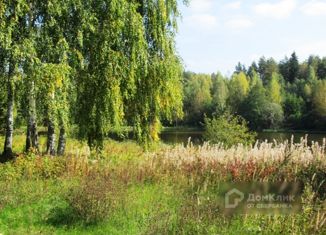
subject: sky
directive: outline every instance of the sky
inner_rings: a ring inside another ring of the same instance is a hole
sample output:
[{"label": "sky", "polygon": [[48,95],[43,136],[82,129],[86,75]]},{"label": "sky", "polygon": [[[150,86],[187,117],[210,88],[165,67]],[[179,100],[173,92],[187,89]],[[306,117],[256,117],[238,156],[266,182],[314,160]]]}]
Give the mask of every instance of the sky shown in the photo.
[{"label": "sky", "polygon": [[182,18],[179,23],[179,30],[177,38],[177,50],[182,59],[186,69],[198,73],[215,73],[218,71],[225,75],[230,75],[234,70],[236,64],[240,62],[248,66],[254,61],[258,61],[261,56],[268,58],[272,57],[279,61],[292,54],[295,50],[301,62],[306,60],[310,54],[322,56],[326,56],[326,0],[204,0],[191,0],[190,6],[181,6]]}]

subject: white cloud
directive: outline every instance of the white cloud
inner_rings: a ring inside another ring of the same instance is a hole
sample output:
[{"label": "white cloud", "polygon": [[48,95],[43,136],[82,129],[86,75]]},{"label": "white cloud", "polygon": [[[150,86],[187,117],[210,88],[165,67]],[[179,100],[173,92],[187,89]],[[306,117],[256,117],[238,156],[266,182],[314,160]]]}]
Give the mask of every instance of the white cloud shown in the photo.
[{"label": "white cloud", "polygon": [[288,57],[295,51],[298,56],[300,61],[307,59],[310,55],[314,55],[323,56],[326,54],[326,45],[325,40],[306,41],[302,41],[300,40],[298,41],[294,41],[290,44],[288,45],[284,45],[283,49],[279,50],[273,50],[275,51],[268,50],[264,51],[261,55],[253,54],[251,58],[259,58],[263,55],[265,55],[265,57],[272,57],[278,61],[284,59],[286,55]]},{"label": "white cloud", "polygon": [[236,10],[241,8],[242,2],[240,1],[237,1],[229,3],[224,6],[225,8],[230,9]]},{"label": "white cloud", "polygon": [[296,51],[299,56],[303,58],[307,58],[308,56],[312,54],[315,55],[324,56],[326,53],[326,45],[325,40],[322,40],[318,41],[313,41],[305,43],[302,43],[297,47]]},{"label": "white cloud", "polygon": [[247,29],[253,26],[254,25],[252,21],[249,19],[245,17],[238,17],[240,18],[235,18],[230,20],[226,22],[226,26],[234,30],[240,30]]},{"label": "white cloud", "polygon": [[317,16],[326,15],[326,1],[316,0],[312,0],[302,6],[300,10],[305,14],[311,16]]},{"label": "white cloud", "polygon": [[296,4],[296,0],[282,0],[276,3],[270,3],[266,2],[255,5],[253,9],[256,13],[260,15],[277,19],[283,19],[289,17],[296,7],[297,3]]},{"label": "white cloud", "polygon": [[191,1],[190,2],[190,9],[194,12],[207,12],[211,10],[213,6],[213,1],[215,0],[193,0]]},{"label": "white cloud", "polygon": [[215,29],[218,24],[217,16],[214,15],[212,11],[213,10],[214,0],[191,0],[190,3],[190,10],[191,14],[189,16],[185,17],[185,23],[188,27],[197,31],[211,31]]},{"label": "white cloud", "polygon": [[189,27],[194,28],[201,30],[212,30],[218,26],[218,21],[216,16],[206,13],[201,13],[203,14],[194,14],[186,18],[185,17],[185,22]]}]

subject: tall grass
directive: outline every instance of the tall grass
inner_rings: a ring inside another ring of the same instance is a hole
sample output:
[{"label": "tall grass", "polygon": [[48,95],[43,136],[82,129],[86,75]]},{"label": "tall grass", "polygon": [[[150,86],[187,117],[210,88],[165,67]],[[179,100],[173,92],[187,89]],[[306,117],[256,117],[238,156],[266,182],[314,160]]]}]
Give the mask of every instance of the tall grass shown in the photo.
[{"label": "tall grass", "polygon": [[302,138],[301,143],[296,144],[291,141],[286,141],[283,143],[271,143],[265,142],[261,143],[257,142],[254,146],[249,146],[239,145],[228,148],[221,144],[211,145],[207,143],[201,146],[195,146],[190,143],[186,146],[181,145],[173,148],[166,149],[151,155],[153,166],[158,170],[167,170],[172,172],[179,171],[186,175],[195,174],[217,174],[225,180],[229,179],[234,180],[254,180],[259,181],[274,180],[295,180],[302,172],[315,174],[326,171],[326,139],[321,145],[317,142],[308,143],[306,138]]},{"label": "tall grass", "polygon": [[[281,234],[324,234],[326,224],[325,206],[326,152],[326,140],[322,143],[308,143],[305,137],[298,145],[290,141],[282,143],[258,143],[252,147],[241,145],[227,147],[222,144],[195,146],[190,143],[186,146],[171,146],[161,145],[146,151],[133,142],[124,142],[106,141],[104,150],[100,156],[92,154],[85,143],[70,139],[67,145],[67,154],[63,157],[52,157],[34,153],[20,154],[15,161],[0,165],[0,233],[9,234],[27,234],[34,233],[57,234],[178,234]],[[238,215],[228,218],[221,213],[215,201],[216,185],[221,182],[266,181],[281,181],[303,181],[306,187],[303,197],[304,207],[302,214],[269,216],[265,215]],[[15,147],[18,152],[23,150],[23,144]]]}]

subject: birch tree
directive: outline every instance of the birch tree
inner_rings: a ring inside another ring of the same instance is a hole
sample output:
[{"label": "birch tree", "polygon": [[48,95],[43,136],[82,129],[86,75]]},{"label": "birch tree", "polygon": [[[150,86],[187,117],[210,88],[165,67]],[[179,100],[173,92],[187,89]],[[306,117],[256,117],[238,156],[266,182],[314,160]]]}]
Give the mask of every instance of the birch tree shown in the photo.
[{"label": "birch tree", "polygon": [[28,11],[28,6],[25,1],[0,1],[0,50],[2,54],[2,76],[6,76],[7,92],[7,103],[6,126],[5,140],[4,151],[2,155],[2,160],[13,158],[13,149],[12,151],[13,141],[14,123],[15,85],[16,81],[22,77],[21,68],[22,59],[24,48],[24,43],[26,38],[26,34],[24,34],[25,17]]}]

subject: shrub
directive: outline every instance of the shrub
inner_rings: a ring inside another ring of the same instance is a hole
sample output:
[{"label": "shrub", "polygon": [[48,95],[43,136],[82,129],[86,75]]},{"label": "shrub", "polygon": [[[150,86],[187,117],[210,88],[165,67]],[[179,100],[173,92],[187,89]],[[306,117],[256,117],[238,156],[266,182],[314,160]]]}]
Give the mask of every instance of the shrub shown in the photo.
[{"label": "shrub", "polygon": [[242,118],[238,116],[233,116],[229,114],[225,114],[221,116],[213,118],[214,119],[205,118],[205,129],[204,138],[214,144],[221,143],[229,147],[235,145],[241,144],[248,145],[252,144],[255,140],[256,134],[249,131],[246,121]]},{"label": "shrub", "polygon": [[90,225],[99,223],[105,221],[115,207],[116,201],[117,198],[121,198],[122,194],[117,195],[118,190],[118,186],[113,187],[112,181],[105,177],[93,173],[92,175],[86,176],[79,182],[79,181],[74,182],[70,189],[55,196],[52,203],[54,206],[50,211],[47,217],[47,222],[55,226],[70,226],[75,224]]},{"label": "shrub", "polygon": [[23,154],[17,156],[16,160],[5,164],[0,164],[0,180],[5,180],[10,181],[8,180],[29,179],[52,179],[57,178],[65,174],[65,163],[66,165],[65,159],[61,158],[57,158],[43,157],[31,152],[25,155]]},{"label": "shrub", "polygon": [[110,194],[112,194],[113,189],[111,181],[102,177],[96,176],[87,176],[80,185],[74,187],[68,194],[66,198],[69,205],[76,220],[84,222],[86,224],[92,224],[100,222],[106,219],[109,215],[110,210],[113,206]]}]

